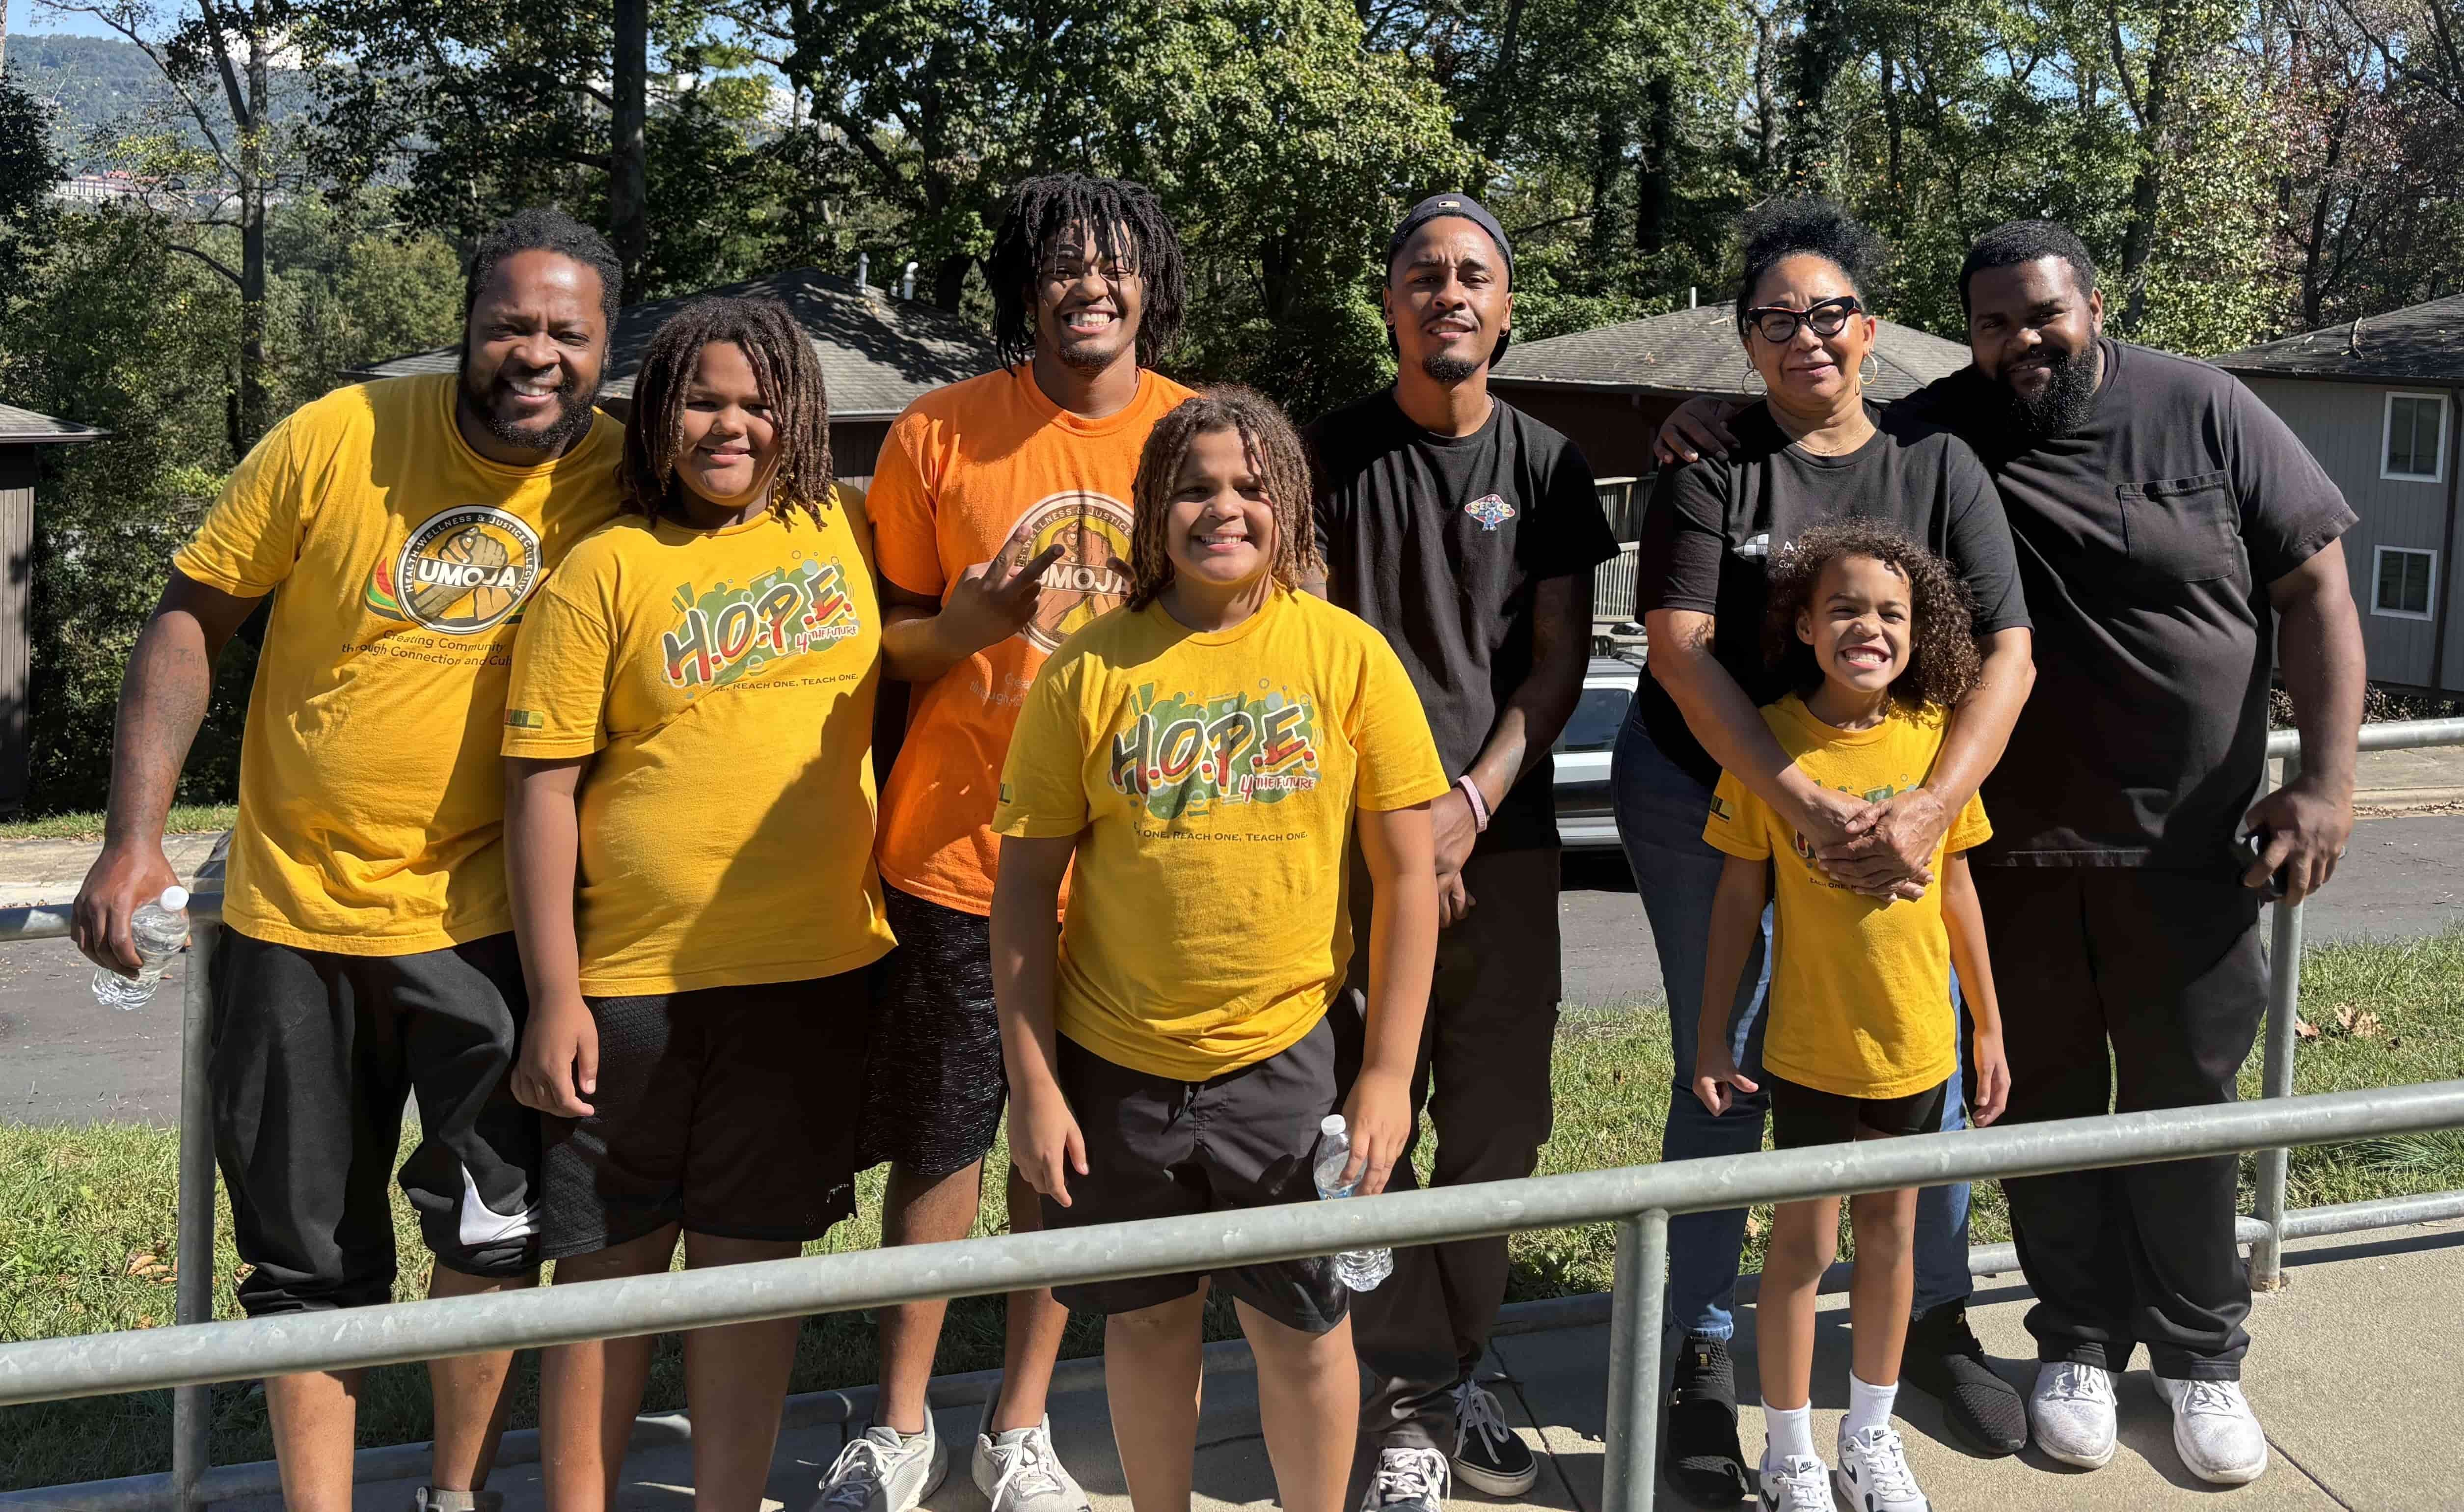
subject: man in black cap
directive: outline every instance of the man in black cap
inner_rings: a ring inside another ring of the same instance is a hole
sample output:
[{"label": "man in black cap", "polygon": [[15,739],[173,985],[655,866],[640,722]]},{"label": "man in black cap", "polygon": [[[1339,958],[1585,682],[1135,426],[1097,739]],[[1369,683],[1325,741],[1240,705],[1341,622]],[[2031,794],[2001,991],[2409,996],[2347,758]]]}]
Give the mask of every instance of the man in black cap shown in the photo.
[{"label": "man in black cap", "polygon": [[[1399,364],[1396,385],[1325,417],[1309,430],[1320,466],[1316,523],[1331,599],[1384,633],[1410,671],[1457,789],[1433,806],[1442,923],[1431,1005],[1411,1093],[1415,1118],[1425,1105],[1436,1134],[1435,1184],[1472,1183],[1529,1176],[1551,1127],[1551,1052],[1559,998],[1558,852],[1549,751],[1578,699],[1588,660],[1592,568],[1617,554],[1585,460],[1567,438],[1489,394],[1488,369],[1507,348],[1512,310],[1510,244],[1493,215],[1466,194],[1440,194],[1416,205],[1390,239],[1383,307]],[[1436,1511],[1454,1475],[1490,1495],[1518,1496],[1537,1479],[1532,1453],[1504,1421],[1495,1397],[1473,1379],[1507,1282],[1507,1242],[1500,1236],[1401,1251],[1386,1283],[1353,1301],[1355,1345],[1372,1380],[1363,1418],[1369,1507]],[[1368,929],[1368,886],[1355,867],[1352,902],[1356,932]],[[1408,1144],[1389,1190],[1416,1185]],[[1356,1037],[1360,962],[1346,1000]]]}]

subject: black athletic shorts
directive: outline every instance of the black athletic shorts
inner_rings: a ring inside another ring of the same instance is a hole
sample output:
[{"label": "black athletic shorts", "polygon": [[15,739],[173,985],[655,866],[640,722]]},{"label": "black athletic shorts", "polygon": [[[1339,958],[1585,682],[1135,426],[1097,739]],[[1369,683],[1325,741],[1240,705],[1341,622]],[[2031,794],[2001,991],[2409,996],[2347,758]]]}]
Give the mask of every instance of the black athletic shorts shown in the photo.
[{"label": "black athletic shorts", "polygon": [[1768,1073],[1762,1078],[1770,1096],[1774,1145],[1783,1149],[1853,1142],[1863,1134],[1901,1136],[1938,1132],[1941,1127],[1949,1083],[1947,1079],[1925,1091],[1891,1099],[1861,1099],[1816,1090]]},{"label": "black athletic shorts", "polygon": [[886,920],[899,944],[883,961],[880,991],[874,1009],[857,1169],[891,1162],[913,1175],[932,1180],[983,1160],[999,1134],[1006,1086],[990,959],[989,920],[912,896],[885,882]]},{"label": "black athletic shorts", "polygon": [[716,1237],[802,1242],[817,1239],[854,1211],[854,1154],[874,967],[869,967],[820,979],[587,1001],[599,1031],[599,1063],[592,1115],[578,1120],[545,1116],[541,1227],[548,1259],[589,1254],[641,1237],[671,1224]]},{"label": "black athletic shorts", "polygon": [[508,932],[447,948],[393,957],[316,951],[253,939],[225,927],[213,958],[209,1080],[217,1159],[232,1204],[235,1249],[251,1270],[235,1290],[250,1317],[388,1302],[398,1268],[389,1193],[407,1098],[417,1097],[423,1137],[398,1175],[437,1262],[455,1272],[495,1279],[522,1275],[537,1264],[538,1116],[515,1101],[508,1080],[527,1006],[516,938]]},{"label": "black athletic shorts", "polygon": [[[1312,1168],[1322,1119],[1341,1109],[1334,1028],[1323,1017],[1307,1036],[1266,1060],[1203,1082],[1181,1081],[1119,1066],[1062,1036],[1057,1042],[1058,1078],[1084,1138],[1089,1173],[1067,1175],[1072,1206],[1040,1200],[1045,1230],[1317,1200]],[[1275,1321],[1309,1334],[1323,1334],[1346,1318],[1350,1295],[1329,1256],[1237,1267],[1210,1274],[1214,1284]],[[1133,1312],[1186,1297],[1199,1288],[1199,1273],[1179,1273],[1054,1288],[1056,1298],[1072,1310],[1108,1314]]]}]

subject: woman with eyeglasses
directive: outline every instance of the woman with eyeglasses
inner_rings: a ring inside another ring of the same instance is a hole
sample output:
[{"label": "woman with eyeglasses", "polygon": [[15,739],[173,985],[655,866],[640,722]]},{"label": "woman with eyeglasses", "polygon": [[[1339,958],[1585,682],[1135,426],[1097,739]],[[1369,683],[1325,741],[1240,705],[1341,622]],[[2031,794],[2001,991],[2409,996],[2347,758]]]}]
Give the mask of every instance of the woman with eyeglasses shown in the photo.
[{"label": "woman with eyeglasses", "polygon": [[[1613,788],[1620,833],[1651,926],[1668,1001],[1675,1077],[1663,1143],[1664,1160],[1757,1151],[1770,1105],[1767,1092],[1740,1096],[1716,1116],[1689,1091],[1713,902],[1725,858],[1704,836],[1723,769],[1788,824],[1836,885],[1884,899],[1919,897],[1935,882],[1927,861],[1999,755],[2033,678],[2029,629],[2009,530],[1991,479],[1975,456],[1951,434],[1881,411],[1865,391],[1881,371],[1875,315],[1890,251],[1875,233],[1826,201],[1766,204],[1745,218],[1735,316],[1747,388],[1762,393],[1728,421],[1739,443],[1727,455],[1662,470],[1640,533],[1636,603],[1649,632],[1649,666],[1615,751]],[[1766,664],[1767,570],[1807,528],[1849,516],[1881,521],[1947,561],[1971,600],[1984,675],[1952,712],[1933,767],[1873,792],[1827,791],[1796,767],[1760,709],[1789,691]],[[1669,1306],[1686,1330],[1664,1426],[1672,1482],[1699,1505],[1728,1506],[1757,1491],[1740,1445],[1728,1337],[1745,1212],[1682,1215],[1671,1224]],[[1991,1372],[1965,1321],[1967,1189],[1960,1187],[1926,1190],[1917,1215],[1911,1326],[1904,1368],[1942,1403],[1954,1431],[1981,1454],[2013,1453],[2026,1439],[2018,1396]],[[1741,974],[1727,1031],[1736,1066],[1759,1083],[1769,974],[1766,932]],[[1898,1369],[1859,1378],[1842,1437],[1888,1423]],[[1765,1404],[1775,1448],[1815,1458],[1802,1401]],[[1960,1126],[1963,1086],[1953,1078],[1942,1126]]]}]

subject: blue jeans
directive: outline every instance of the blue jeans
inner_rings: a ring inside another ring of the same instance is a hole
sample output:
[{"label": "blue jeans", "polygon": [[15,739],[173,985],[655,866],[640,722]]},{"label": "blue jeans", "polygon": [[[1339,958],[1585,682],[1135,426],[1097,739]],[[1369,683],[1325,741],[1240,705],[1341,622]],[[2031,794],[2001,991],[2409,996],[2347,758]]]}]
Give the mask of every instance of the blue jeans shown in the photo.
[{"label": "blue jeans", "polygon": [[[1712,793],[1660,751],[1638,717],[1631,714],[1619,734],[1613,760],[1612,790],[1619,833],[1653,934],[1669,1005],[1673,1079],[1661,1156],[1664,1162],[1759,1151],[1770,1103],[1766,1093],[1739,1098],[1727,1115],[1712,1115],[1691,1092],[1711,909],[1726,856],[1701,838]],[[1719,1339],[1733,1335],[1733,1297],[1747,1213],[1743,1209],[1675,1216],[1669,1230],[1668,1316],[1675,1326]],[[1918,1314],[1969,1296],[1973,1286],[1967,1263],[1969,1188],[1962,1184],[1924,1190],[1916,1219],[1914,1309]],[[1770,968],[1771,911],[1765,910],[1762,937],[1748,959],[1731,1017],[1731,1048],[1741,1071],[1759,1080]],[[1943,1129],[1964,1127],[1963,1071],[1955,1071],[1945,1105]],[[1951,1004],[1966,1035],[1964,1009],[1954,978]]]}]

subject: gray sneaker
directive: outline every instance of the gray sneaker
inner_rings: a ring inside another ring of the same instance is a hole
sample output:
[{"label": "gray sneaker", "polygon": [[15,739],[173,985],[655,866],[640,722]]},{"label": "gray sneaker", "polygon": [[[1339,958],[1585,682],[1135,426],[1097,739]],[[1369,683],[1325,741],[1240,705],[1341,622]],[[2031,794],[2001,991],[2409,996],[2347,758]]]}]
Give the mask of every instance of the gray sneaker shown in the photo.
[{"label": "gray sneaker", "polygon": [[1391,1447],[1380,1450],[1375,1472],[1363,1499],[1362,1512],[1443,1512],[1449,1486],[1450,1470],[1447,1456],[1435,1448]]},{"label": "gray sneaker", "polygon": [[476,1492],[441,1490],[422,1485],[414,1492],[414,1512],[501,1512],[504,1498],[501,1492]]},{"label": "gray sneaker", "polygon": [[1047,1415],[1033,1427],[993,1434],[989,1426],[996,1398],[987,1398],[971,1459],[972,1479],[990,1503],[990,1512],[1092,1512],[1089,1497],[1057,1457]]},{"label": "gray sneaker", "polygon": [[911,1512],[939,1488],[948,1469],[947,1456],[928,1411],[925,1429],[919,1434],[903,1435],[887,1425],[874,1425],[862,1436],[847,1442],[825,1478],[812,1512]]}]

